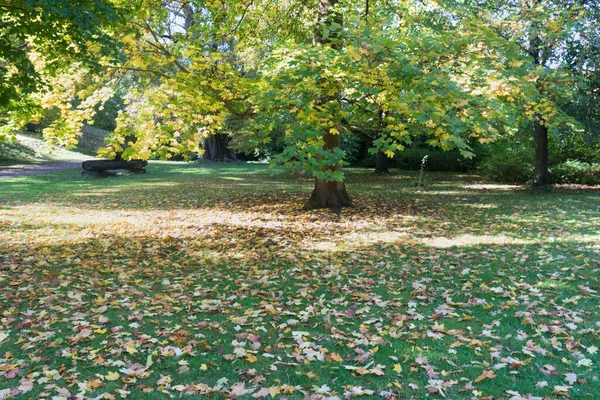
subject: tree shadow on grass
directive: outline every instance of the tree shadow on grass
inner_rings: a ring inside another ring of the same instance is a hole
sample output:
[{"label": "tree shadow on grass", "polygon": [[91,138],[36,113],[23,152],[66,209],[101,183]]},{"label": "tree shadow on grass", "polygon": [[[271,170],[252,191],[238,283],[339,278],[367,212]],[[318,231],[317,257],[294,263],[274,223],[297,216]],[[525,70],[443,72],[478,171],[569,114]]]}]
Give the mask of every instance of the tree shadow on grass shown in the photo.
[{"label": "tree shadow on grass", "polygon": [[[105,373],[108,359],[145,365],[150,354],[156,363],[151,376],[127,387],[143,396],[141,385],[154,386],[165,371],[177,384],[202,383],[214,386],[219,378],[227,377],[232,383],[249,378],[252,368],[271,385],[278,380],[307,387],[327,385],[342,393],[351,385],[387,390],[391,380],[402,380],[399,398],[422,395],[431,377],[419,356],[426,356],[439,374],[445,370],[456,381],[472,382],[485,369],[500,364],[497,380],[484,381],[477,386],[500,398],[507,389],[550,396],[534,384],[545,379],[551,386],[564,384],[564,374],[573,371],[582,377],[597,373],[578,366],[574,348],[583,353],[595,340],[600,249],[598,243],[600,217],[596,192],[533,193],[517,188],[442,180],[423,188],[411,188],[404,178],[371,178],[363,174],[348,174],[356,203],[339,218],[327,210],[308,212],[299,210],[311,190],[311,181],[268,176],[261,168],[218,172],[189,170],[193,178],[171,173],[87,183],[73,173],[4,181],[0,250],[0,302],[2,330],[11,332],[0,353],[11,351],[25,373],[69,364],[63,371],[73,383]],[[355,373],[343,365],[371,367],[385,365],[385,375]],[[555,364],[557,357],[569,360],[556,376],[545,376],[539,369]],[[249,350],[250,337],[261,343],[258,351],[241,356],[238,343],[245,342],[244,351]],[[184,353],[191,372],[180,369],[174,348]],[[455,383],[447,387],[448,398],[462,398]],[[397,363],[411,374],[389,375]],[[584,395],[590,386],[578,385],[574,394]],[[296,375],[294,371],[319,372],[315,377]],[[324,364],[312,364],[317,353],[322,355]],[[98,349],[101,359],[91,357],[90,348]],[[202,363],[210,369],[210,375],[199,373]],[[554,356],[536,353],[539,345]],[[416,384],[421,391],[413,392],[408,383]]]},{"label": "tree shadow on grass", "polygon": [[[545,395],[535,383],[544,379],[558,385],[564,382],[564,373],[574,371],[584,377],[589,371],[573,364],[554,379],[539,370],[555,363],[556,355],[573,359],[572,349],[593,344],[599,297],[592,291],[599,289],[600,249],[599,243],[571,238],[548,243],[541,239],[533,243],[461,243],[441,248],[413,237],[389,243],[373,242],[347,248],[304,248],[301,231],[287,227],[253,225],[250,220],[248,226],[217,223],[191,235],[185,230],[158,235],[133,228],[63,239],[58,245],[5,242],[4,268],[0,270],[0,307],[3,311],[3,327],[12,333],[1,349],[10,348],[16,361],[22,359],[23,376],[44,366],[57,371],[65,363],[67,379],[86,380],[104,371],[102,364],[109,359],[144,365],[151,353],[156,366],[149,377],[130,384],[128,389],[141,391],[144,385],[153,385],[166,373],[178,384],[201,383],[215,385],[217,378],[227,377],[233,385],[252,369],[265,377],[265,386],[276,384],[275,378],[291,383],[284,362],[337,379],[294,375],[293,382],[306,388],[326,384],[338,391],[360,379],[362,387],[383,390],[394,376],[359,376],[339,365],[370,366],[382,364],[389,373],[399,359],[406,369],[415,368],[413,373],[403,376],[403,382],[425,387],[430,377],[418,357],[428,357],[427,363],[438,373],[450,370],[458,377],[472,382],[483,370],[482,363],[521,363],[518,367],[495,370],[499,379],[477,385],[487,393],[502,396],[507,389]],[[233,355],[237,343],[251,343],[249,337],[261,344],[258,363]],[[178,371],[182,359],[197,371],[203,362],[219,373],[200,375]],[[324,362],[304,363],[312,353],[294,350],[299,347],[326,350]],[[446,388],[449,398],[458,398],[463,383]],[[89,356],[88,348],[96,349],[102,360]],[[537,353],[536,346],[553,353],[552,357]],[[580,385],[576,390],[586,394],[591,386]],[[183,359],[168,354],[179,348]],[[553,348],[552,337],[559,341],[560,349]],[[189,355],[190,351],[203,354],[200,358]],[[272,364],[285,373],[273,373]],[[405,387],[398,394],[414,393]],[[329,360],[333,353],[343,361]]]},{"label": "tree shadow on grass", "polygon": [[[599,214],[594,202],[595,194],[551,196],[532,194],[519,190],[516,194],[502,186],[464,189],[455,185],[449,187],[439,183],[439,191],[417,190],[396,185],[379,197],[359,192],[354,207],[345,209],[341,219],[327,210],[319,210],[309,213],[300,210],[308,192],[302,192],[285,180],[274,181],[269,185],[256,186],[249,184],[252,193],[239,183],[224,185],[218,178],[210,177],[199,192],[190,181],[150,181],[147,186],[131,188],[128,184],[96,186],[93,191],[82,188],[69,192],[47,182],[54,190],[45,198],[34,203],[26,202],[4,203],[5,220],[11,221],[6,233],[12,233],[22,243],[60,242],[62,234],[69,240],[115,234],[125,230],[131,238],[148,236],[159,238],[166,235],[199,238],[214,233],[221,242],[229,242],[229,238],[262,237],[265,243],[280,242],[279,248],[296,244],[303,246],[308,251],[315,249],[354,249],[376,243],[399,243],[410,240],[448,247],[458,243],[478,242],[491,244],[509,241],[539,241],[567,235],[590,235],[597,231]],[[293,238],[293,241],[280,241],[281,236]],[[41,179],[38,186],[48,181]],[[572,218],[577,215],[577,224]]]}]

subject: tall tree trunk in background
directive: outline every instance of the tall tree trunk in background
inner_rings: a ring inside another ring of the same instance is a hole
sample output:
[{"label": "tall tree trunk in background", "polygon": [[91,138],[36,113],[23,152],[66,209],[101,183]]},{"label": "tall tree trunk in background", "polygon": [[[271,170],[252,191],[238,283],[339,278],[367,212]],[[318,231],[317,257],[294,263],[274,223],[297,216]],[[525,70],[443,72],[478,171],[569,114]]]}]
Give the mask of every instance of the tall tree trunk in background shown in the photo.
[{"label": "tall tree trunk in background", "polygon": [[[221,133],[223,134],[215,134],[208,137],[203,140],[203,147],[204,151],[203,156],[203,160],[218,161],[236,161],[237,157],[236,152],[227,146],[231,139],[229,134]],[[189,3],[184,5],[183,10],[184,26],[185,31],[189,33],[190,29],[194,26],[196,11]],[[211,46],[213,51],[218,51],[218,44],[216,40],[213,40]]]},{"label": "tall tree trunk in background", "polygon": [[237,157],[235,151],[228,147],[228,144],[230,140],[230,136],[227,134],[216,134],[210,136],[204,140],[203,145],[204,150],[203,159],[213,161],[236,161]]},{"label": "tall tree trunk in background", "polygon": [[[548,129],[542,115],[536,115],[534,120],[533,131],[535,150],[534,178],[533,182],[535,186],[546,186],[550,184],[548,148]],[[547,60],[548,44],[543,44],[541,36],[540,28],[533,28],[536,29],[530,33],[529,55],[533,57],[535,65],[545,66]],[[541,0],[535,0],[528,5],[533,8],[541,4]]]},{"label": "tall tree trunk in background", "polygon": [[377,151],[376,155],[375,166],[375,173],[378,174],[385,174],[389,173],[389,162],[388,157],[385,153],[381,151]]},{"label": "tall tree trunk in background", "polygon": [[[328,181],[323,179],[315,178],[315,187],[307,203],[305,204],[304,209],[308,210],[320,208],[330,208],[339,214],[341,211],[342,207],[347,207],[352,205],[351,200],[347,192],[343,181]],[[339,29],[337,32],[329,29],[329,35],[324,37],[323,32],[323,28],[334,23],[339,24],[341,27],[343,22],[342,16],[333,9],[339,0],[319,0],[318,19],[315,31],[315,40],[318,45],[323,46],[330,46],[335,49],[340,49],[342,44],[335,40],[340,36]],[[340,134],[333,134],[329,132],[323,136],[324,144],[324,149],[332,151],[341,147],[341,138]],[[341,165],[327,167],[331,170],[341,170]],[[321,101],[325,102],[332,99],[322,98]]]},{"label": "tall tree trunk in background", "polygon": [[548,165],[548,128],[544,125],[539,116],[536,116],[534,123],[534,130],[535,152],[534,185],[537,186],[545,186],[550,184],[550,179]]},{"label": "tall tree trunk in background", "polygon": [[[375,165],[375,174],[385,174],[389,173],[389,157],[382,151],[378,150],[376,154]],[[383,131],[384,125],[383,120],[384,122],[384,112],[381,108],[378,113],[379,123],[379,135],[381,135]],[[368,9],[368,0],[367,2],[367,11]]]}]

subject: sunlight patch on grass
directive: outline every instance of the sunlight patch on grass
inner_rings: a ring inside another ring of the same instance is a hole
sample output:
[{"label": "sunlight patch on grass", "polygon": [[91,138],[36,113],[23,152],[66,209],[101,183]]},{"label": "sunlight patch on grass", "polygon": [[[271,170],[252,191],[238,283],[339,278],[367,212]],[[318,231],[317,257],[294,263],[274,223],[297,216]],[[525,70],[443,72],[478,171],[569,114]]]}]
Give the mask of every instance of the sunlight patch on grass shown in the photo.
[{"label": "sunlight patch on grass", "polygon": [[304,246],[307,250],[335,252],[336,251],[350,251],[376,244],[394,244],[407,241],[408,236],[408,232],[382,231],[361,231],[350,233],[336,238],[323,241],[311,242],[305,243]]},{"label": "sunlight patch on grass", "polygon": [[523,185],[496,184],[462,184],[461,186],[466,189],[478,190],[487,191],[513,191],[523,188]]},{"label": "sunlight patch on grass", "polygon": [[489,210],[498,208],[498,205],[492,204],[466,204],[464,205],[470,208],[481,209]]},{"label": "sunlight patch on grass", "polygon": [[571,398],[594,397],[600,363],[598,357],[600,238],[597,194],[562,193],[556,197],[509,190],[468,190],[449,174],[428,174],[432,183],[424,188],[407,187],[403,179],[372,176],[369,170],[349,170],[347,186],[356,204],[338,216],[327,210],[301,211],[314,183],[309,179],[269,178],[266,167],[193,165],[154,162],[148,176],[83,182],[76,172],[22,180],[30,186],[4,186],[0,193],[0,304],[0,391],[27,387],[26,398],[62,396],[67,387],[71,397],[119,397],[125,389],[135,399],[182,397],[182,390],[201,398],[233,397],[242,388],[267,396],[269,391],[292,399],[324,386],[338,397],[359,387],[377,394],[393,391],[397,398],[434,398],[427,385],[443,385],[447,399],[507,397],[507,390],[548,399],[569,373],[581,378],[568,389]]},{"label": "sunlight patch on grass", "polygon": [[547,280],[545,280],[538,283],[538,286],[544,288],[557,288],[564,289],[568,287],[569,283],[565,281]]},{"label": "sunlight patch on grass", "polygon": [[495,245],[506,245],[510,244],[512,245],[516,244],[520,245],[533,244],[537,242],[507,236],[503,234],[495,235],[478,235],[467,234],[454,237],[438,237],[421,239],[422,244],[430,247],[441,248],[461,247],[468,246]]}]

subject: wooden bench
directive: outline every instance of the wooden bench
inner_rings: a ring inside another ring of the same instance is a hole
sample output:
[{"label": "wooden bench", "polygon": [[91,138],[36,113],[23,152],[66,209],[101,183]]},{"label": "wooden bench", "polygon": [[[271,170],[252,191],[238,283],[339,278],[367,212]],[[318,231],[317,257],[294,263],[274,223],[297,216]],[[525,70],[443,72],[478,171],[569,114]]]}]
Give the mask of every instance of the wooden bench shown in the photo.
[{"label": "wooden bench", "polygon": [[116,176],[120,174],[145,174],[146,172],[147,161],[143,160],[133,160],[129,161],[117,160],[89,160],[82,163],[82,176],[87,177],[101,177]]}]

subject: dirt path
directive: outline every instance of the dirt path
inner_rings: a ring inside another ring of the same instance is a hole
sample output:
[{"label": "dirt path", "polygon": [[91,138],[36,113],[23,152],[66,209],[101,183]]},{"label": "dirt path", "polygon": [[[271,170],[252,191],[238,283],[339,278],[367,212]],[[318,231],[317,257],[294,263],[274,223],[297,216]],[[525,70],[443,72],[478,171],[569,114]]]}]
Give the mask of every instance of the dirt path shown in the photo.
[{"label": "dirt path", "polygon": [[79,160],[73,160],[56,162],[52,162],[36,164],[29,164],[12,167],[4,167],[0,166],[0,178],[23,176],[42,174],[67,170],[77,168],[81,168],[81,163],[84,159]]}]

